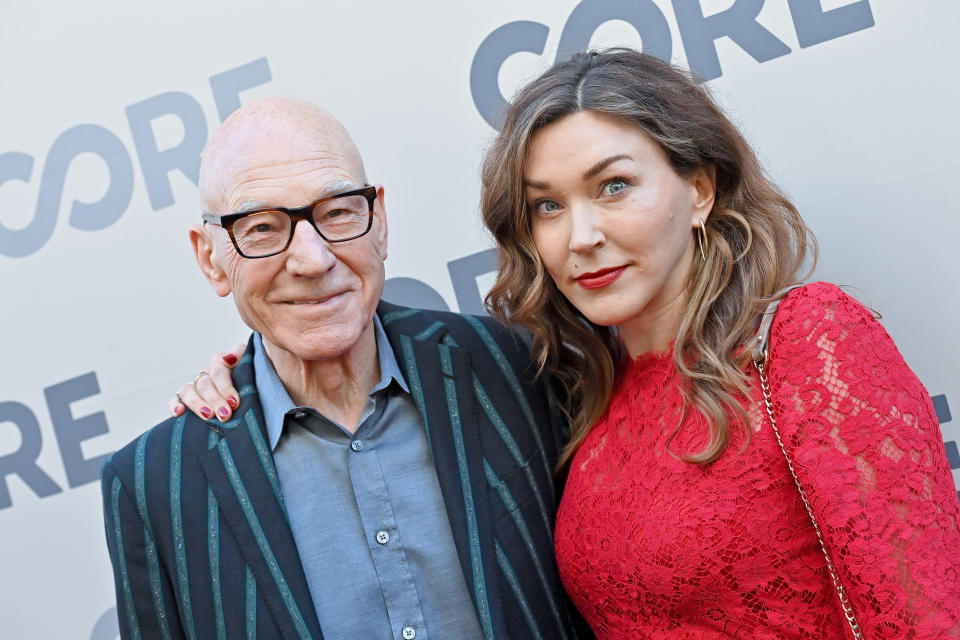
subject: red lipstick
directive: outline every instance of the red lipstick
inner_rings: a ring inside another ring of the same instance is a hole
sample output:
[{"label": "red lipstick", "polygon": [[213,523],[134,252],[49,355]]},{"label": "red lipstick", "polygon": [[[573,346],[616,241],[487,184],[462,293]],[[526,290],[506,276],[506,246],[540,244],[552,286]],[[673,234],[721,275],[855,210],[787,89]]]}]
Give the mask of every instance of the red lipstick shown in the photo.
[{"label": "red lipstick", "polygon": [[626,268],[626,266],[612,268],[599,270],[600,271],[586,273],[576,278],[577,282],[584,288],[589,289],[597,289],[605,287],[617,280]]}]

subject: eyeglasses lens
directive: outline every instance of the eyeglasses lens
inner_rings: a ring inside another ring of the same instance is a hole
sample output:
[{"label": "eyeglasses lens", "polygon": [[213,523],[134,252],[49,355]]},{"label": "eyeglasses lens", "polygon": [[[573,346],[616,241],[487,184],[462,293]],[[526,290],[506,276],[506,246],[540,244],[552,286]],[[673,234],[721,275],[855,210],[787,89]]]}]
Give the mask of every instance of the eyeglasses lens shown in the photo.
[{"label": "eyeglasses lens", "polygon": [[[250,257],[266,256],[283,250],[290,237],[290,227],[293,222],[291,216],[281,211],[261,211],[244,217],[236,221],[233,226],[234,239],[243,254]],[[370,221],[369,204],[366,198],[360,195],[336,198],[319,203],[313,210],[313,220],[320,233],[329,241],[338,241],[350,239],[366,232]]]},{"label": "eyeglasses lens", "polygon": [[361,195],[352,195],[333,199],[320,204],[313,210],[313,218],[317,227],[325,238],[332,241],[345,240],[364,233],[367,229],[370,220],[369,209],[369,204],[366,198]]},{"label": "eyeglasses lens", "polygon": [[263,211],[246,216],[236,221],[233,226],[233,235],[238,247],[243,254],[252,257],[268,255],[282,250],[287,243],[290,233],[291,218],[285,213],[281,211]]}]

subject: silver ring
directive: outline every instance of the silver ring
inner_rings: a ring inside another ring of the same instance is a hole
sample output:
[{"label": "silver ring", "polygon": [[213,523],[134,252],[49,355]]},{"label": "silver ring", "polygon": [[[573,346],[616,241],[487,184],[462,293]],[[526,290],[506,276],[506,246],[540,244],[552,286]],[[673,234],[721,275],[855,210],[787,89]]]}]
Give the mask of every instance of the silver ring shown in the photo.
[{"label": "silver ring", "polygon": [[194,378],[192,382],[193,386],[196,386],[197,381],[202,377],[209,374],[206,370],[201,370]]}]

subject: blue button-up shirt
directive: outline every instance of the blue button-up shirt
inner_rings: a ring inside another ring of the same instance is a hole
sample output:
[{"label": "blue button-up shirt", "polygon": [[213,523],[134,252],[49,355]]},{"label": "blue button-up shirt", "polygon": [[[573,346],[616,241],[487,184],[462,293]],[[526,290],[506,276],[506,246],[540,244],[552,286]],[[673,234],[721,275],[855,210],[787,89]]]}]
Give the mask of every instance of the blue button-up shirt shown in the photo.
[{"label": "blue button-up shirt", "polygon": [[425,638],[478,639],[482,637],[457,554],[425,431],[379,319],[375,317],[375,330],[381,374],[354,434],[310,407],[295,406],[266,355],[259,333],[254,336],[254,361],[256,384],[265,416],[268,435],[290,524],[321,627],[327,640]]}]

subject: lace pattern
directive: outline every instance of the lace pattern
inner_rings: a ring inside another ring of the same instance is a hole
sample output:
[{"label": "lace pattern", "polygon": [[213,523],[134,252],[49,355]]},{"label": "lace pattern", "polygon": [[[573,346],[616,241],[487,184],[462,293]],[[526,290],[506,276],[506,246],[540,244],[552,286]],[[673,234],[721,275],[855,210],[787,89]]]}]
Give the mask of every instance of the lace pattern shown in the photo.
[{"label": "lace pattern", "polygon": [[[812,527],[761,406],[762,394],[754,371],[754,401],[748,409],[753,433],[748,445],[742,430],[735,427],[731,445],[716,462],[701,466],[682,462],[667,451],[664,443],[681,419],[682,399],[671,354],[652,354],[624,364],[607,414],[595,425],[574,458],[557,519],[555,544],[561,575],[572,598],[600,638],[800,638],[841,639],[849,636]],[[868,311],[833,285],[819,283],[793,290],[780,307],[771,331],[769,377],[779,427],[867,638],[960,638],[960,508],[930,397],[903,360],[889,336]],[[689,411],[671,447],[674,453],[699,452],[709,439],[706,422],[699,413]]]}]

